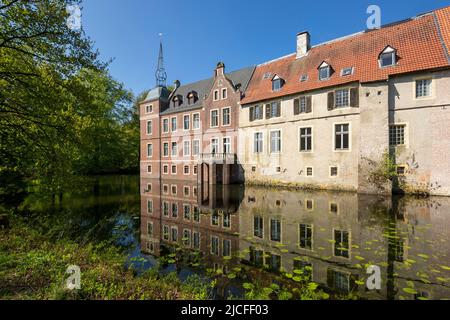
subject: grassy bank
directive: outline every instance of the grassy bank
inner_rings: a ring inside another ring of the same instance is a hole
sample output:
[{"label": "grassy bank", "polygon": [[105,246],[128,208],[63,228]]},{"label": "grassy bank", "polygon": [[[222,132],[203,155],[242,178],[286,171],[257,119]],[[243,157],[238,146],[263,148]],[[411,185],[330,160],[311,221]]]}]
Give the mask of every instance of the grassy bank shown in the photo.
[{"label": "grassy bank", "polygon": [[[80,245],[71,241],[63,239],[56,240],[46,238],[25,224],[21,218],[9,219],[9,229],[0,230],[0,299],[172,299],[208,299],[209,286],[204,284],[196,277],[191,277],[183,283],[173,274],[163,276],[151,271],[137,277],[133,271],[123,268],[126,257],[119,249],[105,243]],[[69,265],[78,265],[81,270],[81,290],[67,291],[65,282],[68,276],[65,272]]]}]

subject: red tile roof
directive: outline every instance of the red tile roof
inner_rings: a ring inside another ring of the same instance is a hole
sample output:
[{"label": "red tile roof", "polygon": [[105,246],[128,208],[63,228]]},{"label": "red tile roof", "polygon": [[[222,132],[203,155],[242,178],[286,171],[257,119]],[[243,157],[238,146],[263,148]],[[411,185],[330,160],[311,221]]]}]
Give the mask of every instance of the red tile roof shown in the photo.
[{"label": "red tile roof", "polygon": [[[316,89],[334,86],[358,81],[362,83],[387,80],[389,76],[423,70],[450,67],[450,62],[447,51],[443,45],[442,38],[450,50],[450,6],[400,23],[388,25],[377,30],[363,32],[347,37],[312,47],[307,56],[299,59],[294,54],[257,66],[246,92],[246,96],[241,103],[246,104]],[[384,68],[379,67],[378,60],[379,54],[389,45],[397,50],[398,62],[396,66]],[[324,60],[333,67],[334,72],[329,80],[319,81],[318,76],[318,67]],[[272,92],[271,79],[276,73],[287,82],[279,92]],[[341,70],[347,67],[354,67],[354,75],[346,76],[341,76]],[[308,74],[308,80],[300,83],[300,76]],[[271,77],[263,80],[264,74],[271,72]]]}]

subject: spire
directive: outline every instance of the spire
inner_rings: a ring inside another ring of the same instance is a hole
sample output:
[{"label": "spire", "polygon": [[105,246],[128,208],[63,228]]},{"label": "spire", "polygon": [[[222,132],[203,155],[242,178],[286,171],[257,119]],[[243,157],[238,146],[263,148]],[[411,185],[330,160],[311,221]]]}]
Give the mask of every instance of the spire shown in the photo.
[{"label": "spire", "polygon": [[155,73],[156,81],[156,86],[159,87],[166,87],[166,83],[167,75],[164,66],[163,50],[162,39],[162,35],[161,33],[159,34],[160,38],[160,46],[159,51],[158,64],[157,69]]}]

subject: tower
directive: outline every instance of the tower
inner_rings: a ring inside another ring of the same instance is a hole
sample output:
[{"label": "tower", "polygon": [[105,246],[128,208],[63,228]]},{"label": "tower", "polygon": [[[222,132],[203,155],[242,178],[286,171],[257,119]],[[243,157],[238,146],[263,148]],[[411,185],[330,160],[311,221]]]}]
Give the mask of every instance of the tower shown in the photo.
[{"label": "tower", "polygon": [[162,35],[161,33],[159,34],[160,38],[160,47],[159,52],[157,69],[155,73],[156,81],[156,87],[166,87],[166,83],[167,75],[164,66],[163,50],[162,39]]}]

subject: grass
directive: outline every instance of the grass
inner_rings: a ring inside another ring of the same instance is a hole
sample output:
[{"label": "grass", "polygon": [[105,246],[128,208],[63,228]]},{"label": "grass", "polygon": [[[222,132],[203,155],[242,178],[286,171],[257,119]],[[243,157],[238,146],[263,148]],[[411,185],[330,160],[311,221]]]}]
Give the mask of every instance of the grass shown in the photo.
[{"label": "grass", "polygon": [[[0,230],[0,299],[23,299],[27,300],[48,299],[85,299],[102,300],[106,299],[117,300],[134,299],[171,300],[209,299],[210,285],[203,282],[198,277],[193,276],[182,282],[173,273],[163,276],[152,270],[137,276],[134,271],[123,267],[126,257],[119,249],[106,243],[81,245],[66,239],[53,240],[45,237],[25,224],[20,218],[13,218],[11,222],[10,229]],[[81,270],[81,289],[71,291],[66,288],[66,270],[69,265],[78,265]]]}]

